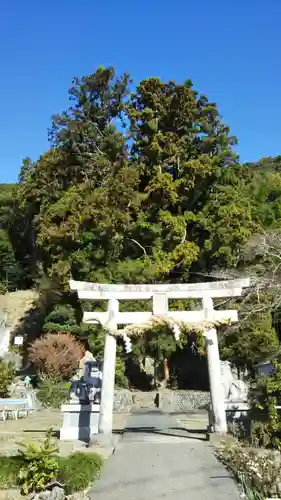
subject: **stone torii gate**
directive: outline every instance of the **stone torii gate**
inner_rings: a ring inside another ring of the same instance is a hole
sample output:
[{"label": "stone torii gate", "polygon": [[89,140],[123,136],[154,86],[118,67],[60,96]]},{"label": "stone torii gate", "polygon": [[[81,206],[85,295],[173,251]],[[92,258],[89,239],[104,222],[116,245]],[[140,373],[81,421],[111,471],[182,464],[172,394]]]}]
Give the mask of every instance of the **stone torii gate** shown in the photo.
[{"label": "stone torii gate", "polygon": [[[109,284],[100,284],[76,281],[70,281],[70,290],[77,291],[79,299],[96,300],[108,300],[108,312],[84,312],[83,322],[87,323],[101,324],[108,330],[105,339],[102,388],[99,427],[99,433],[108,435],[112,434],[116,354],[116,338],[118,334],[118,325],[140,324],[150,321],[154,318],[170,318],[197,328],[202,328],[205,336],[212,407],[215,432],[223,433],[227,432],[223,387],[221,377],[219,352],[216,325],[223,323],[230,323],[238,321],[238,314],[236,310],[215,310],[213,306],[213,298],[241,296],[243,288],[250,286],[249,279],[202,283],[180,284],[131,285]],[[119,300],[141,300],[153,298],[153,312],[119,312]],[[202,310],[190,311],[169,311],[168,299],[188,299],[195,298],[202,300]]]}]

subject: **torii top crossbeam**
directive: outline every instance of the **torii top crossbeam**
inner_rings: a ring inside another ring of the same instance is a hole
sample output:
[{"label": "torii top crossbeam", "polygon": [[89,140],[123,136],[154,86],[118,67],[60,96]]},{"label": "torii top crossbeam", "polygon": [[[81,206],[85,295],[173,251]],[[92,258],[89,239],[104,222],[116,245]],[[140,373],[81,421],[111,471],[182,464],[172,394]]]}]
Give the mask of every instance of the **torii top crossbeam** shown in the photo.
[{"label": "torii top crossbeam", "polygon": [[[117,325],[131,324],[140,324],[148,322],[156,316],[169,316],[172,320],[181,322],[196,326],[204,323],[206,319],[206,312],[204,308],[200,311],[169,311],[168,303],[168,299],[174,299],[201,298],[205,303],[207,299],[219,297],[232,297],[241,295],[243,288],[249,286],[249,279],[202,283],[180,284],[128,285],[112,284],[100,284],[77,281],[70,281],[70,289],[77,291],[79,299],[98,300],[133,300],[149,299],[153,298],[153,312],[119,312],[117,305],[115,317],[115,321]],[[209,321],[218,322],[234,322],[238,320],[237,310],[225,311],[227,310],[218,311],[214,310],[211,306],[212,312],[208,312]],[[83,322],[88,323],[100,323],[106,326],[109,316],[109,312],[84,312]]]},{"label": "torii top crossbeam", "polygon": [[79,298],[83,299],[98,300],[107,300],[111,298],[115,298],[119,300],[147,299],[152,298],[154,294],[166,294],[167,298],[171,299],[186,298],[203,298],[207,296],[211,298],[222,297],[232,297],[242,295],[242,289],[248,287],[250,283],[250,279],[238,279],[236,280],[221,281],[202,283],[174,284],[147,284],[143,285],[121,284],[102,284],[87,282],[70,280],[70,289],[78,293]]}]

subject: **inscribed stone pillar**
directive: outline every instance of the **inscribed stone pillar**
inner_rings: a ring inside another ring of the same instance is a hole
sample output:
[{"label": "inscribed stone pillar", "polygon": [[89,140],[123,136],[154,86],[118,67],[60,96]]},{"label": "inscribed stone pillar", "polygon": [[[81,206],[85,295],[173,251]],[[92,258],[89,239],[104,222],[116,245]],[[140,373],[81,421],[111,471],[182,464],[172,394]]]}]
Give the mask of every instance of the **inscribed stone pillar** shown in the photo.
[{"label": "inscribed stone pillar", "polygon": [[117,299],[110,299],[108,306],[108,322],[105,326],[113,335],[107,332],[105,339],[103,371],[103,377],[101,395],[100,415],[99,424],[99,433],[109,435],[112,433],[114,398],[115,376],[116,354],[116,338],[113,334],[117,332],[116,316],[120,307]]},{"label": "inscribed stone pillar", "polygon": [[163,316],[167,315],[168,311],[168,301],[167,294],[163,293],[157,293],[153,295],[153,314],[157,316]]}]

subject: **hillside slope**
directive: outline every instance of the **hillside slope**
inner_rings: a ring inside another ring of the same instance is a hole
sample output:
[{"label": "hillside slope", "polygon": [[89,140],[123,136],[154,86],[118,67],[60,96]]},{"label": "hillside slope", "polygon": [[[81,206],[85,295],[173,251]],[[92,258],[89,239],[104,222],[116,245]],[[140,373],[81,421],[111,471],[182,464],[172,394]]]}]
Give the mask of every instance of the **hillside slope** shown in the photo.
[{"label": "hillside slope", "polygon": [[32,290],[18,290],[20,291],[11,292],[4,295],[0,295],[0,313],[1,317],[6,316],[6,325],[12,332],[20,322],[20,321],[25,315],[33,306],[38,296],[36,292]]}]

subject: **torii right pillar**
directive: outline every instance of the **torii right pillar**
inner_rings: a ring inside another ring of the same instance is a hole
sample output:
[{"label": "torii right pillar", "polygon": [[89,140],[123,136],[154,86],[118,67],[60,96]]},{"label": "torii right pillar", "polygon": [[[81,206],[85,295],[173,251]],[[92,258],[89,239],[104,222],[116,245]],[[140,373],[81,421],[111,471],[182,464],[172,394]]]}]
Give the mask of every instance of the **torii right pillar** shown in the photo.
[{"label": "torii right pillar", "polygon": [[[217,331],[215,327],[204,327],[204,334],[206,341],[206,346],[209,376],[211,400],[214,432],[222,434],[227,433],[227,425],[225,407],[224,393],[221,375],[220,359],[218,343]],[[205,320],[207,324],[213,322],[213,300],[209,297],[205,297],[203,300],[203,305]]]}]

